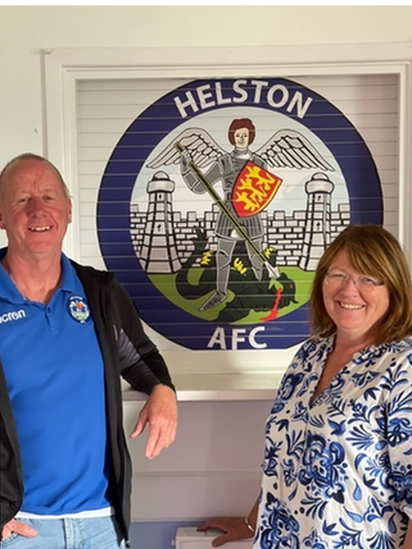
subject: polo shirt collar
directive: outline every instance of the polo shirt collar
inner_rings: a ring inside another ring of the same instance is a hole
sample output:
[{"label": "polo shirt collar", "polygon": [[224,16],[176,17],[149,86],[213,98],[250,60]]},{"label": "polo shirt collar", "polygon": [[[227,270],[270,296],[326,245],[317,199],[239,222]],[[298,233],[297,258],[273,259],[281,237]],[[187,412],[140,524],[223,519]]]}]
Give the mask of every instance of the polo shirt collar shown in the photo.
[{"label": "polo shirt collar", "polygon": [[[5,299],[13,303],[21,303],[24,299],[20,292],[17,289],[15,285],[10,278],[6,271],[0,263],[0,297]],[[0,251],[0,262],[7,252],[7,248],[2,248]]]},{"label": "polo shirt collar", "polygon": [[63,252],[61,255],[61,265],[62,271],[61,282],[59,287],[61,290],[74,293],[76,290],[76,281],[75,272],[73,267],[70,261],[66,255]]}]

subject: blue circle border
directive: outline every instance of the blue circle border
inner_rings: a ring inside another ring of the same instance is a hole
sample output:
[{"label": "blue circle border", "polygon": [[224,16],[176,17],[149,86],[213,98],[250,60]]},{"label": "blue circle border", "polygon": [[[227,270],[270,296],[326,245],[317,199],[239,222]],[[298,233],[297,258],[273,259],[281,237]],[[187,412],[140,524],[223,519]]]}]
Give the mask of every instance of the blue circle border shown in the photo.
[{"label": "blue circle border", "polygon": [[[130,201],[137,176],[153,149],[172,131],[182,124],[204,112],[194,112],[183,118],[177,115],[172,116],[173,97],[180,93],[195,92],[196,88],[212,84],[213,80],[194,80],[169,92],[151,105],[133,121],[119,140],[106,165],[99,190],[97,206],[97,222],[98,238],[102,255],[108,269],[114,273],[117,279],[129,292],[145,322],[163,336],[184,347],[195,350],[207,349],[208,344],[218,324],[194,317],[163,298],[161,315],[153,306],[154,297],[164,297],[148,278],[135,254],[130,233]],[[316,92],[290,80],[282,78],[265,78],[269,86],[285,86],[289,91],[309,93],[313,99],[310,109],[310,114],[302,118],[288,112],[286,105],[275,111],[297,120],[321,139],[331,152],[338,163],[347,184],[350,207],[350,223],[383,225],[383,202],[380,181],[375,164],[367,147],[359,133],[351,123],[337,108]],[[245,332],[245,341],[237,342],[237,349],[251,349],[246,335],[257,326],[265,328],[257,331],[254,342],[272,349],[287,348],[300,342],[308,336],[308,308],[306,304],[298,309],[272,322],[241,327]],[[256,106],[251,93],[241,106],[267,108],[273,112],[274,108],[262,101]],[[226,348],[231,349],[232,328],[225,328]],[[239,103],[214,105],[210,110],[239,107]],[[237,79],[221,79],[222,89],[230,88]],[[180,333],[182,322],[185,326],[185,334]],[[144,288],[144,292],[136,292],[139,286]]]}]

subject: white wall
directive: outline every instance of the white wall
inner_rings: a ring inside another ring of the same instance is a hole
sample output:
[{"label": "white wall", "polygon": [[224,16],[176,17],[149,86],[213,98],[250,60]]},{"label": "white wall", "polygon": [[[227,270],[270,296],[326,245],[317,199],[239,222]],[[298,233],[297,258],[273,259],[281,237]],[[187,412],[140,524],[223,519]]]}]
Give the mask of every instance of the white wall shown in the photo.
[{"label": "white wall", "polygon": [[[184,521],[200,520],[204,517],[215,515],[243,515],[247,513],[258,495],[260,480],[260,466],[263,456],[264,434],[264,423],[273,402],[265,401],[179,402],[179,425],[177,437],[172,446],[150,461],[143,457],[146,434],[128,442],[133,462],[132,520],[141,522]],[[126,401],[124,407],[126,432],[131,432],[142,405],[140,401]]]},{"label": "white wall", "polygon": [[0,116],[1,126],[0,167],[13,156],[24,151],[45,153],[46,139],[43,127],[40,50],[45,48],[108,47],[222,46],[226,47],[268,45],[392,42],[412,42],[412,6],[241,6],[120,6],[0,6]]}]

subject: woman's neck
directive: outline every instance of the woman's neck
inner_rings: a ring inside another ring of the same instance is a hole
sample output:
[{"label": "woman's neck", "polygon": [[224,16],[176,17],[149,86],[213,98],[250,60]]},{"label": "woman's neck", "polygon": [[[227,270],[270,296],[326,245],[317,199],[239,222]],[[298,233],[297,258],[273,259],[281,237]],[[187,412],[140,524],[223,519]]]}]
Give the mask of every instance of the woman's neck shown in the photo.
[{"label": "woman's neck", "polygon": [[335,355],[350,356],[363,349],[373,344],[372,338],[366,334],[362,334],[358,336],[354,335],[344,334],[337,332],[335,339],[334,346],[333,350]]}]

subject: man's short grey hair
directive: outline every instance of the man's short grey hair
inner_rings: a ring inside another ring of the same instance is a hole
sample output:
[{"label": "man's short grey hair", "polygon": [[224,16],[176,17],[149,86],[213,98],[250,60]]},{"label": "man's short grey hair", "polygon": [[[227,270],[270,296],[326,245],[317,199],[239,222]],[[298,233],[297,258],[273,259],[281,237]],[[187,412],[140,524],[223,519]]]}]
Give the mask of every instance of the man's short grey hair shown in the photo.
[{"label": "man's short grey hair", "polygon": [[27,160],[35,160],[43,162],[49,165],[55,172],[61,184],[63,192],[67,198],[71,198],[70,192],[60,172],[49,160],[42,156],[37,154],[28,152],[29,153],[23,153],[11,159],[4,167],[0,173],[0,200],[1,198],[1,190],[4,179],[7,171],[11,166],[20,161]]}]

